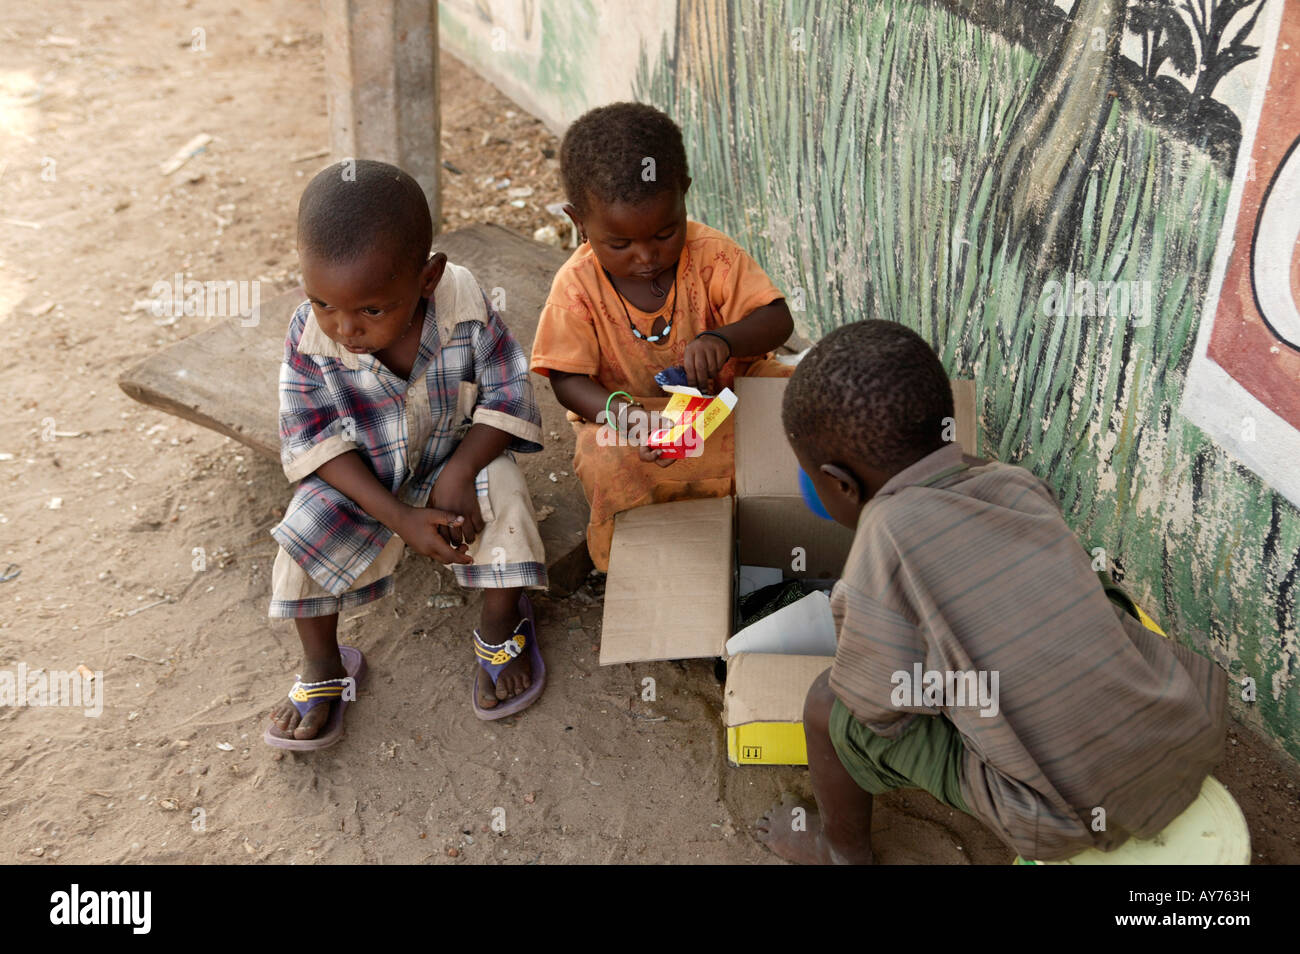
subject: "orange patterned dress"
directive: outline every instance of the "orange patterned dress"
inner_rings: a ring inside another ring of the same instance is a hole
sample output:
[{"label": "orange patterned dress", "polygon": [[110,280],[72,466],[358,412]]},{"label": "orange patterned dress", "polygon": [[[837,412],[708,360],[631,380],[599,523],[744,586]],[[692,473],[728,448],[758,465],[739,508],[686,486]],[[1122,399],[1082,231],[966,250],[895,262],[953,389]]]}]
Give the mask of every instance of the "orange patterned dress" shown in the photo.
[{"label": "orange patterned dress", "polygon": [[[557,274],[539,320],[531,358],[531,369],[544,376],[553,371],[587,374],[609,391],[626,391],[651,409],[661,409],[668,400],[653,379],[661,369],[682,364],[685,347],[701,332],[739,321],[756,309],[784,297],[759,265],[726,234],[690,221],[677,273],[675,292],[670,291],[661,310],[646,313],[625,300],[627,312],[588,244],[580,246]],[[704,444],[701,456],[679,460],[666,467],[641,461],[634,446],[600,446],[596,438],[598,426],[569,412],[576,434],[575,467],[592,511],[586,539],[595,567],[607,570],[615,513],[654,503],[725,496],[734,492],[734,414]],[[788,376],[793,369],[762,355],[729,360],[720,373],[718,386],[733,387],[737,375]],[[672,311],[674,294],[678,299],[670,337],[657,344],[634,337],[628,325],[629,316],[643,334],[649,335],[657,318]]]}]

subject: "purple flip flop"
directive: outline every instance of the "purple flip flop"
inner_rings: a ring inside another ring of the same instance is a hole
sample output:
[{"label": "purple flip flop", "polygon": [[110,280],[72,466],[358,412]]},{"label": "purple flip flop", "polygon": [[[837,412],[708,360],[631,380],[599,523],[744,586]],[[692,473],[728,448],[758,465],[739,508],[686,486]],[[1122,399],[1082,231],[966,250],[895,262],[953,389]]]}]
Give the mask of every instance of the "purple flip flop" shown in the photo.
[{"label": "purple flip flop", "polygon": [[530,706],[542,694],[546,679],[546,669],[540,647],[532,606],[526,594],[521,594],[519,606],[522,618],[511,638],[499,646],[491,646],[483,642],[476,629],[474,636],[475,651],[480,664],[488,673],[494,685],[500,672],[521,652],[529,652],[532,675],[531,685],[524,692],[510,699],[499,701],[496,707],[486,708],[480,706],[477,699],[476,676],[471,685],[471,699],[475,715],[482,720],[497,720],[514,714]]},{"label": "purple flip flop", "polygon": [[348,677],[305,684],[299,679],[290,690],[289,697],[301,717],[318,705],[332,702],[333,706],[328,720],[317,735],[310,739],[293,739],[274,734],[273,727],[268,727],[264,735],[265,743],[276,748],[298,751],[313,751],[333,745],[342,737],[344,713],[350,701],[355,701],[355,688],[365,676],[367,667],[362,651],[350,646],[339,646],[339,652]]}]

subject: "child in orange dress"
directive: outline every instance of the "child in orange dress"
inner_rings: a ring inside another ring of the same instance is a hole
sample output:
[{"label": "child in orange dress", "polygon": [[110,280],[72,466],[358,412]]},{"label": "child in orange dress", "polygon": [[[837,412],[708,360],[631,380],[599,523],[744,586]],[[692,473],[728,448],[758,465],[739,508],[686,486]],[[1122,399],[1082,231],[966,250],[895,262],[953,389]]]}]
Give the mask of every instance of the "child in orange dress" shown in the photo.
[{"label": "child in orange dress", "polygon": [[[727,235],[687,219],[685,197],[691,183],[680,128],[664,113],[644,104],[618,103],[587,112],[568,129],[561,147],[561,172],[568,200],[565,210],[579,230],[583,242],[557,274],[539,320],[530,368],[549,379],[558,401],[569,410],[577,438],[574,465],[592,509],[587,542],[596,568],[607,571],[615,513],[652,503],[730,495],[734,488],[734,419],[729,417],[692,456],[677,460],[660,460],[661,452],[644,446],[645,415],[663,408],[667,400],[654,375],[671,367],[683,367],[689,385],[711,394],[732,386],[739,375],[787,376],[792,370],[771,359],[770,352],[788,339],[794,324],[783,296],[757,263]],[[619,436],[604,428],[606,415]]]}]

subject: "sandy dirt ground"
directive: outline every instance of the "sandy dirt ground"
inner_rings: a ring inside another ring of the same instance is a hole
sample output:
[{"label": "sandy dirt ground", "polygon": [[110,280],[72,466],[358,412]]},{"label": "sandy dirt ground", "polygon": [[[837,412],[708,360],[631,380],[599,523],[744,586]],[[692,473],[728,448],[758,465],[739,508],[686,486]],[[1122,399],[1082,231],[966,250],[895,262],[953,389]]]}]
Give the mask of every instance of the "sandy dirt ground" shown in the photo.
[{"label": "sandy dirt ground", "polygon": [[[479,603],[435,610],[432,597],[457,590],[448,571],[412,556],[398,569],[398,595],[345,616],[339,635],[364,650],[372,667],[340,745],[315,755],[280,754],[261,743],[267,711],[289,686],[300,656],[292,626],[265,618],[274,545],[268,534],[292,492],[278,467],[217,434],[130,401],[114,383],[124,368],[207,325],[201,316],[164,322],[136,305],[177,271],[200,280],[262,280],[266,292],[296,283],[293,223],[298,192],[320,165],[327,137],[319,11],[303,0],[250,0],[244,3],[52,0],[4,5],[0,23],[0,322],[14,357],[6,364],[0,418],[0,572],[13,563],[21,575],[0,584],[0,669],[102,670],[103,713],[94,719],[72,708],[0,708],[0,862],[762,863],[775,860],[750,835],[752,821],[784,791],[809,794],[804,769],[727,767],[720,723],[721,689],[707,661],[599,668],[600,594],[587,587],[568,599],[538,601],[552,680],[541,702],[518,718],[482,724],[471,715],[469,638]],[[544,207],[560,199],[555,139],[534,119],[448,55],[444,55],[444,158],[461,172],[444,176],[444,228],[491,220],[528,233],[557,220]],[[1248,729],[1236,725],[1221,777],[1251,820],[1255,863],[1300,862],[1300,774]],[[874,818],[881,861],[1005,864],[1012,855],[978,824],[915,792],[882,798]],[[214,140],[173,175],[160,175],[159,164],[199,132]],[[657,679],[657,701],[641,701],[642,678]],[[516,208],[508,188],[533,188]]]}]

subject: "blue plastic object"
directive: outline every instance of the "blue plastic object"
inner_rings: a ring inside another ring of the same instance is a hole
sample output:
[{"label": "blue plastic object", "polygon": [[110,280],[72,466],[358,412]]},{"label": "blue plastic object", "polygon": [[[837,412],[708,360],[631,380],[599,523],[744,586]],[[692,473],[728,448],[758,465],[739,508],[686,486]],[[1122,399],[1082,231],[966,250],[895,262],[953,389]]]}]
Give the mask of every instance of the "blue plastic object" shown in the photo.
[{"label": "blue plastic object", "polygon": [[811,478],[801,467],[799,473],[799,483],[801,494],[807,507],[819,518],[829,520],[833,519],[821,502]]},{"label": "blue plastic object", "polygon": [[688,383],[684,368],[680,366],[676,366],[662,370],[655,375],[655,381],[662,388],[672,386],[685,387]]}]

